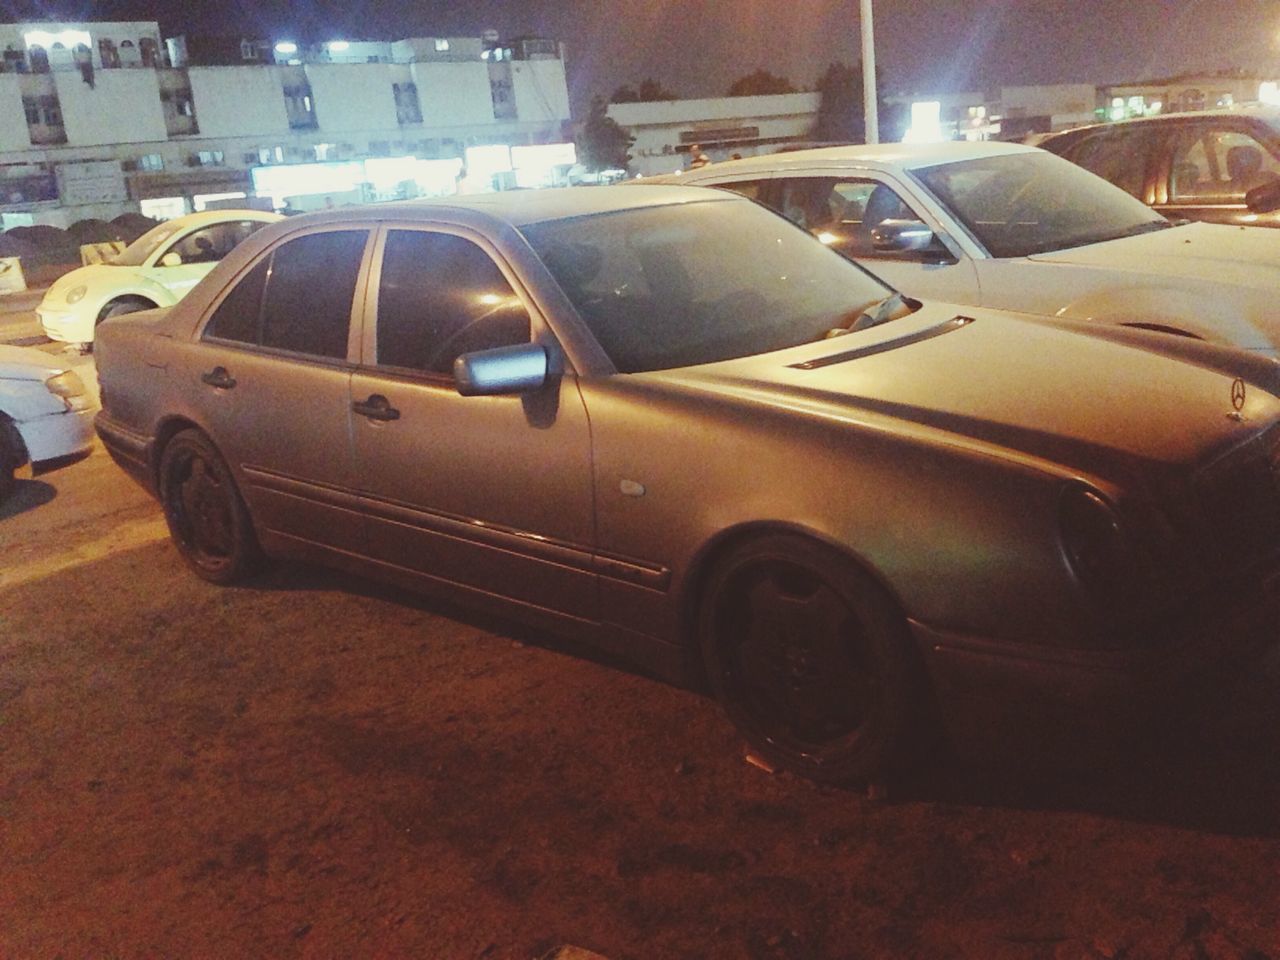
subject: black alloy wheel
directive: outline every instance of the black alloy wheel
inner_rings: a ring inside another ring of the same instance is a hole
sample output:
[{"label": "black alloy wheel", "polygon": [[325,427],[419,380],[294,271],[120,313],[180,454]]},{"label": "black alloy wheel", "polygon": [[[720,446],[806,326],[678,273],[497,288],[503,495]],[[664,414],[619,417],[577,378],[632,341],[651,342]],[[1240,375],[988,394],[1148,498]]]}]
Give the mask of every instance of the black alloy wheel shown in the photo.
[{"label": "black alloy wheel", "polygon": [[926,711],[925,684],[902,616],[880,586],[847,557],[822,545],[797,536],[778,534],[754,540],[733,551],[711,576],[700,617],[700,638],[708,676],[729,717],[760,756],[776,765],[821,782],[869,781],[887,773],[903,756]]},{"label": "black alloy wheel", "polygon": [[165,447],[160,464],[160,493],[171,537],[186,561],[199,576],[213,583],[228,584],[243,579],[258,566],[261,555],[248,513],[227,466],[210,441],[198,430],[186,430],[174,436]]}]

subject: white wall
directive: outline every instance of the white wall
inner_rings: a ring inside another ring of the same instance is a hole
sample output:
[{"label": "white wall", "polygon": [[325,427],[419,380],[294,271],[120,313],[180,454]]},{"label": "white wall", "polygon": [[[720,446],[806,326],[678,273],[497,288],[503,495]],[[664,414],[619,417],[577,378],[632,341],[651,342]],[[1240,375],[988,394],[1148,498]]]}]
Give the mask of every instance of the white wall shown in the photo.
[{"label": "white wall", "polygon": [[312,90],[319,129],[326,134],[397,127],[397,120],[389,65],[380,63],[364,64],[308,64],[305,69]]},{"label": "white wall", "polygon": [[240,67],[192,67],[189,72],[198,126],[202,137],[227,137],[288,134],[290,130],[285,106],[279,68],[264,66]]},{"label": "white wall", "polygon": [[166,140],[167,134],[157,76],[154,70],[95,70],[93,88],[83,82],[79,72],[53,74],[69,146],[81,146]]},{"label": "white wall", "polygon": [[447,126],[472,125],[494,121],[488,67],[483,61],[470,62],[419,62],[411,65],[422,111],[424,126],[428,128]]},{"label": "white wall", "polygon": [[1092,114],[1096,106],[1097,94],[1096,87],[1090,84],[1062,84],[1058,85],[1023,86],[1003,87],[1001,91],[1001,107],[1006,114],[1013,110],[1021,110],[1024,116],[1049,116],[1057,114]]},{"label": "white wall", "polygon": [[517,116],[520,121],[549,122],[566,120],[570,117],[568,95],[563,61],[557,59],[513,61],[510,66]]},{"label": "white wall", "polygon": [[0,74],[0,151],[30,150],[31,146],[22,99],[19,74]]}]

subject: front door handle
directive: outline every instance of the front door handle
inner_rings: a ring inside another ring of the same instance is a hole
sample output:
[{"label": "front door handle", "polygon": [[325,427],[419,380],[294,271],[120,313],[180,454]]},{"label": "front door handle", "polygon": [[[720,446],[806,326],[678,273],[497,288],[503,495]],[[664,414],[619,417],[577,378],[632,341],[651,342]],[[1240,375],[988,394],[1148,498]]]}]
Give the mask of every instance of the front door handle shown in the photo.
[{"label": "front door handle", "polygon": [[363,402],[357,401],[352,403],[353,411],[372,420],[383,421],[393,421],[399,419],[400,411],[392,406],[386,397],[378,394],[373,394]]},{"label": "front door handle", "polygon": [[219,389],[230,389],[235,387],[237,382],[235,378],[231,377],[226,369],[221,366],[216,366],[214,369],[201,375],[200,379],[204,383]]}]

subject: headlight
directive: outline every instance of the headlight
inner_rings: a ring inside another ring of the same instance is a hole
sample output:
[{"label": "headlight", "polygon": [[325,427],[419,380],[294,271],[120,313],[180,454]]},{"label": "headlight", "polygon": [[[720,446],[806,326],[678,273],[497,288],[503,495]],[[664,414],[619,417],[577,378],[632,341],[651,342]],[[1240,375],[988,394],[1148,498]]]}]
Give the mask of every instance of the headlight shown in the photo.
[{"label": "headlight", "polygon": [[81,284],[68,291],[65,300],[66,304],[73,304],[78,302],[83,299],[87,292],[87,285]]},{"label": "headlight", "polygon": [[88,409],[89,402],[83,382],[74,371],[65,371],[45,381],[46,390],[63,400],[69,411]]},{"label": "headlight", "polygon": [[1133,583],[1136,571],[1134,553],[1131,542],[1114,510],[1099,494],[1085,488],[1072,486],[1063,495],[1060,514],[1062,542],[1071,569],[1083,584],[1104,598],[1110,599],[1124,596]]}]

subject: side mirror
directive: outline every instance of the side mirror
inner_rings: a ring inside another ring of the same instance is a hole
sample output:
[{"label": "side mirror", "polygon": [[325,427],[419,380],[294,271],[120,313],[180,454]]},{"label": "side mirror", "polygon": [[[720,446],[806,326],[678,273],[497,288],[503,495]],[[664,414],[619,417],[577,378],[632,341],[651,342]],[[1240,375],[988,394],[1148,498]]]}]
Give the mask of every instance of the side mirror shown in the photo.
[{"label": "side mirror", "polygon": [[456,388],[461,396],[473,396],[522,394],[540,389],[547,382],[549,370],[548,358],[545,348],[538,344],[519,344],[462,354],[454,361],[453,372]]},{"label": "side mirror", "polygon": [[175,252],[168,252],[162,256],[159,262],[159,266],[170,267],[182,265],[183,261],[181,255]]},{"label": "side mirror", "polygon": [[878,253],[914,253],[924,255],[920,258],[932,262],[954,262],[954,257],[929,226],[918,220],[886,219],[871,230],[872,249]]},{"label": "side mirror", "polygon": [[1244,197],[1245,204],[1252,213],[1261,214],[1273,212],[1280,209],[1280,180],[1273,180],[1247,191]]}]

